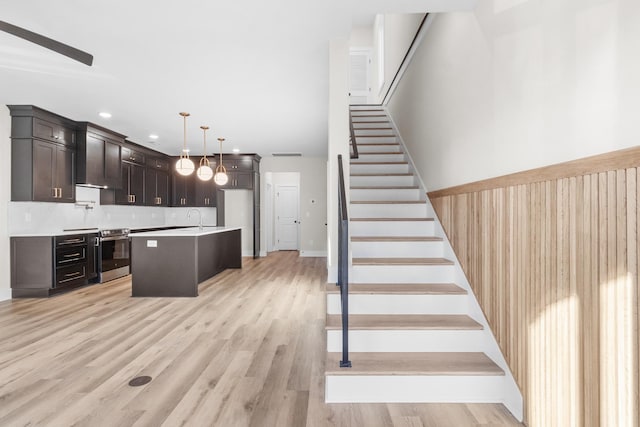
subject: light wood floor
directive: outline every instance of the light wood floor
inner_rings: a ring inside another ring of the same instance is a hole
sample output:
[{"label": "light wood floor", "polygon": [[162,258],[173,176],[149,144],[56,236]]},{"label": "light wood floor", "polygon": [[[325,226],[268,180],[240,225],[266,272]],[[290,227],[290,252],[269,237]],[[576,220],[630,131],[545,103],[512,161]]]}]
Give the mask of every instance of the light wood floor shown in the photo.
[{"label": "light wood floor", "polygon": [[[200,296],[196,298],[131,298],[129,278],[87,288],[49,299],[0,302],[0,425],[95,426],[208,426],[507,426],[518,425],[502,405],[460,404],[324,404],[326,266],[323,258],[298,258],[296,252],[280,252],[258,260],[244,259],[244,269],[227,271],[200,285]],[[138,375],[150,375],[154,379],[143,387],[129,387],[128,381]]]}]

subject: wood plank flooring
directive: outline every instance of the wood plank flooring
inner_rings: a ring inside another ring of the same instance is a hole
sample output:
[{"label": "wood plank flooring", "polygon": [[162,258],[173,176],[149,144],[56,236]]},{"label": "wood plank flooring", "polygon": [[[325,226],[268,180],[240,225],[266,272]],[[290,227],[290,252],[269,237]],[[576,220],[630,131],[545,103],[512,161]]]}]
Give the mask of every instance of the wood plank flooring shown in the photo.
[{"label": "wood plank flooring", "polygon": [[[324,404],[326,285],[325,258],[298,258],[297,252],[280,252],[258,260],[244,259],[244,269],[227,271],[200,285],[198,298],[130,298],[131,284],[128,278],[86,288],[52,298],[0,302],[0,426],[46,425],[51,426],[403,426],[508,426],[519,425],[502,405],[474,404]],[[127,382],[138,375],[149,375],[154,379],[144,387],[129,387]]]}]

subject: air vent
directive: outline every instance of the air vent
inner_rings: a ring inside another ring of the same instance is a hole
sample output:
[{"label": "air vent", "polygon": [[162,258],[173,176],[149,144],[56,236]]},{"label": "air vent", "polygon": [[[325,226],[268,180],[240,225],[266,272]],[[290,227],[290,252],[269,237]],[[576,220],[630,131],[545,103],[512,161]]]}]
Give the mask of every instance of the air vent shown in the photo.
[{"label": "air vent", "polygon": [[302,157],[302,153],[288,152],[281,152],[279,153],[272,153],[272,156],[277,157]]}]

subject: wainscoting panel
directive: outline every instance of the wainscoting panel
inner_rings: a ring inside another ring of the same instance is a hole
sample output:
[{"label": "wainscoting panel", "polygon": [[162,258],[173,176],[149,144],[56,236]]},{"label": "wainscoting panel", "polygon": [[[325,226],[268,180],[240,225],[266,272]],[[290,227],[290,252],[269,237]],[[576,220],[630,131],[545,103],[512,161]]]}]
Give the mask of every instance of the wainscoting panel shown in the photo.
[{"label": "wainscoting panel", "polygon": [[[510,185],[515,179],[502,181],[503,187],[487,181],[486,190],[470,184],[466,193],[462,185],[449,193],[445,189],[429,194],[433,206],[455,250],[523,394],[525,403],[525,420],[529,426],[639,426],[639,320],[638,279],[640,231],[640,167],[635,166],[603,171],[595,167],[592,173],[550,178],[527,171],[531,182]],[[556,175],[562,175],[562,165],[556,165]]]}]

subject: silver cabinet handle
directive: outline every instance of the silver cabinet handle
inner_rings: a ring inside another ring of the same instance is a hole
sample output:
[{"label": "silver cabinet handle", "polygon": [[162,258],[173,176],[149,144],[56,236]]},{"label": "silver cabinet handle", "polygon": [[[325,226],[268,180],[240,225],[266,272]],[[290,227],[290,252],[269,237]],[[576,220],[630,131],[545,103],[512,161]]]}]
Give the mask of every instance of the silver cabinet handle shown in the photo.
[{"label": "silver cabinet handle", "polygon": [[63,257],[67,258],[71,258],[80,256],[82,254],[80,253],[76,253],[72,254],[64,254]]}]

